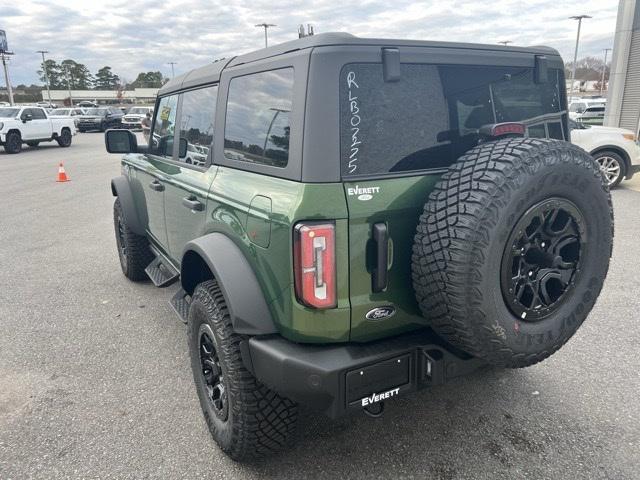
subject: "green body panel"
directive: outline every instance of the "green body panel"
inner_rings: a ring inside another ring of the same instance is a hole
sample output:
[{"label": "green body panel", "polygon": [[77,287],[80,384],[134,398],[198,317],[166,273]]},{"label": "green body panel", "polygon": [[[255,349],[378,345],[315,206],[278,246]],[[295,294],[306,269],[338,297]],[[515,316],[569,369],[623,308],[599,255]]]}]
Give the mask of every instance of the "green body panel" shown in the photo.
[{"label": "green body panel", "polygon": [[[176,266],[180,265],[184,246],[188,241],[213,232],[224,233],[239,247],[255,273],[280,334],[293,341],[315,343],[358,341],[362,342],[393,335],[425,325],[415,300],[411,280],[411,251],[416,225],[424,203],[440,175],[427,175],[358,182],[307,184],[225,167],[213,166],[206,170],[199,170],[149,155],[133,154],[125,157],[123,163],[130,179],[136,203],[144,218],[149,217],[149,233],[154,242]],[[304,220],[328,220],[336,223],[337,309],[319,310],[303,306],[296,300],[293,272],[293,227]],[[390,239],[389,243],[388,288],[380,293],[372,293],[371,267],[374,261],[371,245],[372,225],[379,222],[386,223]],[[366,319],[366,313],[378,306],[394,306],[397,313],[385,319],[376,321]],[[351,188],[373,188],[377,190],[367,201],[348,193]],[[195,211],[182,204],[185,197],[205,204],[204,211]],[[153,191],[148,185],[156,178],[166,187],[163,192]]]},{"label": "green body panel", "polygon": [[[350,292],[352,311],[351,340],[366,341],[399,333],[425,325],[425,320],[420,314],[413,290],[411,271],[411,253],[418,220],[428,196],[439,178],[439,174],[344,183],[349,212]],[[375,223],[386,223],[389,239],[388,286],[383,292],[373,293],[371,274],[376,258],[372,237],[372,230]],[[381,320],[368,320],[365,315],[374,308],[392,305],[396,310],[394,315]]]},{"label": "green body panel", "polygon": [[[306,184],[225,167],[220,167],[211,187],[207,207],[206,223],[203,233],[220,232],[227,234],[242,251],[252,266],[280,332],[289,339],[302,342],[333,342],[349,340],[350,320],[348,274],[348,230],[346,204],[342,184]],[[300,220],[335,220],[338,257],[338,307],[330,310],[315,310],[300,305],[295,298],[293,283],[293,228]]]}]

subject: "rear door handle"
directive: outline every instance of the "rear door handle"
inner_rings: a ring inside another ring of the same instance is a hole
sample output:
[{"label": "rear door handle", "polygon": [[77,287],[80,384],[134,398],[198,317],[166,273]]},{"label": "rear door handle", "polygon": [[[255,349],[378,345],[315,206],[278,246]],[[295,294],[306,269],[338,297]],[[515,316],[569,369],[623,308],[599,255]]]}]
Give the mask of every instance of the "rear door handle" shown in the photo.
[{"label": "rear door handle", "polygon": [[373,225],[372,237],[375,243],[376,261],[374,269],[372,273],[372,288],[373,292],[381,292],[386,289],[388,281],[387,269],[388,267],[388,255],[389,251],[388,242],[388,236],[387,225],[384,223],[377,223]]},{"label": "rear door handle", "polygon": [[150,188],[155,191],[164,191],[165,188],[164,185],[157,180],[153,180],[149,185]]},{"label": "rear door handle", "polygon": [[184,197],[182,200],[183,205],[188,208],[194,211],[203,211],[204,209],[204,204],[196,199],[195,197]]}]

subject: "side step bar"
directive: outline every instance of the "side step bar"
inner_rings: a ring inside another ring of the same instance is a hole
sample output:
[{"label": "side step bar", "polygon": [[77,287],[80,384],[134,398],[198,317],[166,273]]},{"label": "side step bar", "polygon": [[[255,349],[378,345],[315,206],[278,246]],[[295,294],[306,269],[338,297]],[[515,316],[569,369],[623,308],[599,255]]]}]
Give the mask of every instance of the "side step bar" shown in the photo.
[{"label": "side step bar", "polygon": [[191,300],[191,298],[183,289],[179,289],[170,301],[170,304],[181,321],[186,324]]},{"label": "side step bar", "polygon": [[164,259],[162,255],[157,254],[156,258],[145,268],[145,271],[156,287],[165,287],[175,282],[179,277],[179,273],[171,264],[171,263]]}]

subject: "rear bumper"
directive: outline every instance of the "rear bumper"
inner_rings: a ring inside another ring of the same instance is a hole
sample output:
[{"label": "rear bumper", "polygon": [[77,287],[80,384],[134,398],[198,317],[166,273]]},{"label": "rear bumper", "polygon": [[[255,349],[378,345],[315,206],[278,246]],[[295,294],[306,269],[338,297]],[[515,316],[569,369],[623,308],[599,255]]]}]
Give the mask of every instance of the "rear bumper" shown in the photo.
[{"label": "rear bumper", "polygon": [[427,386],[441,384],[451,379],[470,372],[483,365],[482,361],[454,352],[429,330],[425,329],[389,339],[364,344],[314,345],[293,343],[279,336],[252,337],[243,348],[243,360],[248,369],[263,383],[284,396],[322,412],[331,418],[335,418],[389,398],[414,391]]}]

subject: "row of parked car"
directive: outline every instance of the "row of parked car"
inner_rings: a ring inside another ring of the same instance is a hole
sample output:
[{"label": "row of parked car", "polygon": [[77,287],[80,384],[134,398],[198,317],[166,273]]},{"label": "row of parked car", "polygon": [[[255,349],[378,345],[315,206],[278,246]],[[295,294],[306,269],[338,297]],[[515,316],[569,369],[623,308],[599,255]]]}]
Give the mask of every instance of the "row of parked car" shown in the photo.
[{"label": "row of parked car", "polygon": [[24,145],[35,148],[42,142],[56,141],[62,148],[70,146],[74,135],[78,132],[97,130],[103,132],[109,128],[120,128],[137,129],[141,128],[141,122],[147,113],[152,113],[152,107],[131,107],[125,115],[121,109],[109,106],[88,108],[70,107],[49,109],[36,105],[28,106],[0,106],[0,144],[6,152],[12,154],[19,153]]}]

